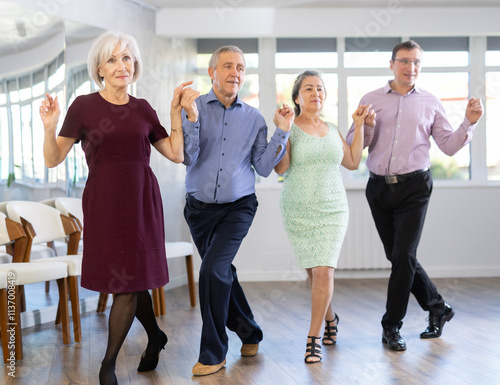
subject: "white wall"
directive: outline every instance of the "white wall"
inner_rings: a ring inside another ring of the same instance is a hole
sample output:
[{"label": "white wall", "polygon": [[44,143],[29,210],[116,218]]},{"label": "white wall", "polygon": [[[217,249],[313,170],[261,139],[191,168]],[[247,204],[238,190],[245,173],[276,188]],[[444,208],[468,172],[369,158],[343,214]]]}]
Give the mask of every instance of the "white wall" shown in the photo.
[{"label": "white wall", "polygon": [[[461,188],[440,186],[440,182],[435,182],[417,258],[431,277],[441,277],[500,276],[500,254],[498,244],[498,231],[500,219],[500,187],[465,187]],[[296,269],[293,251],[284,231],[279,210],[280,188],[262,188],[257,191],[259,202],[258,212],[249,234],[245,240],[235,261],[241,279],[254,281],[265,280],[293,280],[299,277],[305,277],[304,273]],[[368,209],[364,189],[352,189],[347,192],[351,213],[357,209]],[[388,271],[347,271],[339,269],[336,273],[336,277],[388,277]],[[346,255],[344,249],[339,260],[339,268]],[[348,233],[354,231],[351,218]],[[383,248],[379,241],[377,247]]]}]

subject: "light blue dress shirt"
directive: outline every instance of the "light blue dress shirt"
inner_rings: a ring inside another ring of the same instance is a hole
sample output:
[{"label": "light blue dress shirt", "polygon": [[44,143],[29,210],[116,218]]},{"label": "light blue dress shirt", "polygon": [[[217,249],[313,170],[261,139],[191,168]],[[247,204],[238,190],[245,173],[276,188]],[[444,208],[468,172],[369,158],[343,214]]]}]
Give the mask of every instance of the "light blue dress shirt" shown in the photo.
[{"label": "light blue dress shirt", "polygon": [[197,123],[188,120],[183,112],[184,150],[184,163],[187,167],[186,182],[186,192],[198,200],[207,203],[225,203],[232,202],[255,192],[255,172],[264,177],[269,176],[275,166],[284,156],[289,133],[277,128],[269,143],[267,139],[268,128],[262,114],[255,108],[243,102],[238,96],[233,104],[227,110],[216,96],[213,89],[208,93],[195,99],[199,114]]}]

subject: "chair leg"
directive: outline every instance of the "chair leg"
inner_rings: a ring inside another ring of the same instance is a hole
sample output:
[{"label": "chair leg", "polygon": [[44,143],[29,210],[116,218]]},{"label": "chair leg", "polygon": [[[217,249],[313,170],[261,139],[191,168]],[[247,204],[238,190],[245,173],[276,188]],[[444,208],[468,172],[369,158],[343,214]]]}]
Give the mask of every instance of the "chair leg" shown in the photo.
[{"label": "chair leg", "polygon": [[105,312],[107,302],[108,298],[108,293],[100,293],[98,303],[96,312],[99,313]]},{"label": "chair leg", "polygon": [[186,265],[188,281],[188,285],[190,298],[190,302],[191,306],[196,306],[196,301],[195,286],[194,277],[193,266],[192,255],[188,255],[185,257],[186,261]]},{"label": "chair leg", "polygon": [[58,302],[58,306],[56,314],[55,323],[57,325],[61,323],[61,312],[60,305]]},{"label": "chair leg", "polygon": [[154,313],[157,318],[160,314],[159,292],[159,288],[156,288],[152,290],[152,300],[154,312]]},{"label": "chair leg", "polygon": [[166,315],[165,296],[164,286],[163,286],[157,290],[159,290],[159,299],[160,311],[160,315]]},{"label": "chair leg", "polygon": [[50,292],[50,281],[46,281],[45,284],[45,292],[48,293]]},{"label": "chair leg", "polygon": [[19,301],[20,311],[21,313],[26,311],[26,301],[25,294],[24,285],[20,285],[19,288],[20,296]]},{"label": "chair leg", "polygon": [[68,276],[69,287],[69,291],[71,302],[72,313],[73,323],[75,342],[82,342],[82,338],[80,310],[80,305],[78,289],[78,276]]},{"label": "chair leg", "polygon": [[22,330],[20,311],[20,305],[19,301],[20,293],[20,287],[16,285],[15,290],[15,294],[12,302],[15,310],[14,313],[14,319],[11,326],[15,329],[14,337],[15,335],[15,360],[19,360],[23,359],[23,352],[22,337],[21,328]]},{"label": "chair leg", "polygon": [[67,282],[66,278],[57,279],[57,283],[59,292],[59,297],[58,314],[59,320],[62,325],[63,341],[64,344],[70,344],[71,342],[69,319],[68,297],[68,293]]},{"label": "chair leg", "polygon": [[0,338],[1,338],[4,363],[7,364],[10,356],[9,345],[9,336],[7,330],[7,320],[8,316],[7,303],[7,289],[0,289]]}]

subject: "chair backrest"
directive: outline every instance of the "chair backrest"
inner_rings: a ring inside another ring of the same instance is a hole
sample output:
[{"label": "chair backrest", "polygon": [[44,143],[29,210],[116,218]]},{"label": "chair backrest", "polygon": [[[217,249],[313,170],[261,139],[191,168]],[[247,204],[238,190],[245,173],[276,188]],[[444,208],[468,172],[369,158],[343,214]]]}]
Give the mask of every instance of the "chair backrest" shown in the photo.
[{"label": "chair backrest", "polygon": [[82,201],[80,198],[66,197],[59,197],[55,199],[55,207],[62,213],[68,217],[70,213],[77,218],[83,226],[83,214]]},{"label": "chair backrest", "polygon": [[24,262],[28,245],[28,238],[21,224],[17,223],[10,219],[2,212],[0,212],[0,245],[8,245],[9,253],[11,253],[13,262]]},{"label": "chair backrest", "polygon": [[6,208],[8,202],[0,202],[0,212],[6,215],[7,217],[7,213]]},{"label": "chair backrest", "polygon": [[7,212],[9,218],[17,222],[22,223],[21,218],[22,218],[31,223],[37,235],[33,239],[33,243],[36,244],[51,242],[57,239],[64,238],[66,234],[60,217],[61,213],[56,209],[38,202],[24,201],[11,201],[7,203]]},{"label": "chair backrest", "polygon": [[6,215],[2,212],[0,212],[0,245],[4,245],[10,243],[11,241],[10,237],[8,233],[7,225],[6,220]]}]

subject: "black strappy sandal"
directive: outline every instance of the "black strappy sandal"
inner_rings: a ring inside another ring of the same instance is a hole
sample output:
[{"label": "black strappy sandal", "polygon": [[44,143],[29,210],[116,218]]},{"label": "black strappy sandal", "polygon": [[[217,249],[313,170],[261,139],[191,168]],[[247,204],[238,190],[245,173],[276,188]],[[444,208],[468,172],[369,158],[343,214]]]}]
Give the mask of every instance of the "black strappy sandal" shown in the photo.
[{"label": "black strappy sandal", "polygon": [[[337,336],[338,329],[337,326],[339,322],[339,318],[337,314],[335,312],[335,316],[334,319],[330,321],[326,320],[325,321],[326,323],[325,328],[324,335],[322,339],[322,343],[327,346],[336,345],[336,340],[331,337]],[[336,320],[336,325],[330,325],[335,322]]]},{"label": "black strappy sandal", "polygon": [[[311,339],[311,342],[306,344],[306,353],[309,353],[305,356],[304,360],[306,364],[313,364],[321,361],[322,359],[322,354],[321,347],[318,343],[314,342],[322,337],[310,336],[306,337]],[[320,359],[316,361],[309,361],[307,360],[312,357],[316,357]]]}]

